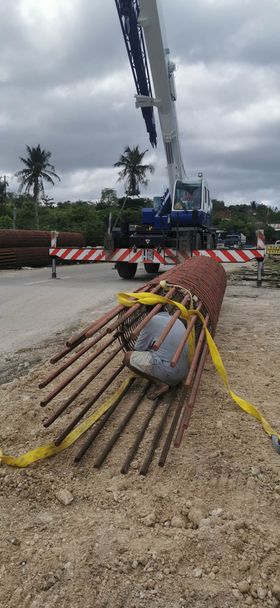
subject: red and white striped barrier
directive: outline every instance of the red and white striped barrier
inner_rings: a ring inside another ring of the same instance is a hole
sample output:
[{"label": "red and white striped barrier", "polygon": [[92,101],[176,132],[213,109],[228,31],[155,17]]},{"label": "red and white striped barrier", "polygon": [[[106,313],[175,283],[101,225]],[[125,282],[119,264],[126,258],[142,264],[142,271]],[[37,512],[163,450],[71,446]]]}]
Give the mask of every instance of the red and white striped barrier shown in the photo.
[{"label": "red and white striped barrier", "polygon": [[245,263],[251,261],[255,259],[263,260],[265,255],[265,249],[234,249],[228,250],[224,249],[220,250],[193,250],[193,256],[205,256],[210,257],[216,261],[222,263]]},{"label": "red and white striped barrier", "polygon": [[152,250],[152,259],[149,256],[145,257],[145,252],[148,251],[144,249],[124,248],[126,249],[118,248],[113,251],[110,254],[101,247],[99,248],[50,248],[49,252],[51,257],[57,257],[63,260],[81,262],[88,262],[92,261],[101,262],[124,262],[134,263],[143,261],[155,263],[159,263],[164,265],[169,264],[175,264],[177,259],[176,257],[176,253],[173,249],[166,248],[160,252],[156,250]]},{"label": "red and white striped barrier", "polygon": [[[172,249],[166,248],[163,251],[128,248],[124,249],[119,248],[110,253],[106,252],[102,247],[98,248],[50,248],[50,256],[59,258],[63,260],[78,262],[122,262],[135,263],[143,261],[153,263],[159,263],[163,265],[172,265],[183,261],[188,256],[179,252],[176,256],[176,251]],[[265,255],[265,249],[234,249],[228,250],[224,249],[208,250],[194,250],[192,256],[208,256],[221,263],[243,263],[255,260],[262,260]],[[147,251],[152,253],[152,257],[146,256]]]}]

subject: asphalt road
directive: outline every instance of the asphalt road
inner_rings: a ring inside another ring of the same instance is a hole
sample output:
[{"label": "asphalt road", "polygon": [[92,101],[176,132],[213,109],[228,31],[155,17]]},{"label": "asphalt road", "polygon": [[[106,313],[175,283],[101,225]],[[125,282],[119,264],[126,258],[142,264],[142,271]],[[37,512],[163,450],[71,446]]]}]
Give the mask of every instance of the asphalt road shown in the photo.
[{"label": "asphalt road", "polygon": [[100,264],[65,266],[58,266],[57,279],[51,279],[51,268],[30,269],[13,271],[0,271],[0,353],[11,353],[24,348],[33,346],[68,327],[75,326],[81,319],[86,325],[116,304],[116,293],[123,290],[132,291],[144,284],[153,275],[147,275],[143,268],[139,267],[134,280],[121,280],[111,264]]},{"label": "asphalt road", "polygon": [[[121,291],[134,291],[154,275],[147,275],[143,267],[139,264],[136,276],[133,280],[121,280],[111,263],[99,264],[64,266],[58,266],[57,279],[51,279],[51,268],[31,269],[25,269],[14,271],[0,271],[0,353],[12,353],[21,349],[29,348],[52,336],[76,325],[80,322],[87,324],[114,306],[116,302],[116,292]],[[227,264],[226,271],[233,271],[239,264]]]}]

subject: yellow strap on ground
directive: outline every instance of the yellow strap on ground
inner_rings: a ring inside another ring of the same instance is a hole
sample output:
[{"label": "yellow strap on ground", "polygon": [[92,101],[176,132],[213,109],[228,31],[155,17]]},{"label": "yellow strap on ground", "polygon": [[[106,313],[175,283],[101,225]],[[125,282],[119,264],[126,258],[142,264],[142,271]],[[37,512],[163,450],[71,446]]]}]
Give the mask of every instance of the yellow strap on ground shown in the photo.
[{"label": "yellow strap on ground", "polygon": [[0,448],[0,464],[2,463],[16,467],[26,467],[35,462],[55,455],[61,452],[70,446],[101,417],[116,401],[123,393],[131,381],[133,375],[130,375],[119,387],[112,396],[107,399],[96,411],[78,426],[69,433],[59,446],[57,446],[53,443],[46,444],[38,447],[20,456],[16,457],[3,454],[2,450]]},{"label": "yellow strap on ground", "polygon": [[199,317],[205,329],[207,342],[211,357],[214,365],[218,373],[222,379],[231,398],[237,403],[240,408],[259,421],[266,433],[270,436],[275,435],[280,441],[280,435],[275,431],[257,408],[246,400],[240,397],[232,391],[230,387],[226,370],[217,347],[205,323],[204,317],[200,311],[187,309],[180,303],[159,295],[146,292],[130,293],[120,292],[117,297],[120,304],[129,307],[134,305],[136,301],[146,305],[155,305],[159,303],[172,305],[177,307],[180,311],[183,319],[188,320],[194,315]]}]

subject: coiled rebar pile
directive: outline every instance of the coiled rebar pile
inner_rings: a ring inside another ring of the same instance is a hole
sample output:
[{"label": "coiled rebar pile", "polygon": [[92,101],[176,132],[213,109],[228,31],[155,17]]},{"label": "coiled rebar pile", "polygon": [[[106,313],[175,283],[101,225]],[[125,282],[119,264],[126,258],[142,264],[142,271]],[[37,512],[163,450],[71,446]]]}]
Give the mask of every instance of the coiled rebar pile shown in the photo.
[{"label": "coiled rebar pile", "polygon": [[[203,314],[204,325],[195,313],[186,324],[186,329],[170,361],[172,367],[176,366],[192,331],[195,330],[196,338],[195,352],[184,381],[177,387],[173,388],[164,396],[157,399],[153,406],[145,404],[145,397],[148,386],[140,382],[140,393],[135,395],[136,381],[127,396],[132,402],[128,410],[124,397],[116,402],[93,428],[87,432],[85,441],[74,460],[79,461],[99,435],[105,436],[112,416],[115,429],[111,438],[97,458],[95,466],[100,467],[127,426],[131,418],[139,415],[139,429],[121,469],[121,473],[126,473],[146,433],[152,433],[153,420],[160,416],[159,422],[154,430],[150,446],[139,473],[146,474],[160,441],[163,442],[158,464],[164,466],[174,436],[174,447],[179,447],[185,430],[188,426],[198,390],[207,354],[206,329],[214,336],[226,285],[226,277],[224,269],[216,262],[206,257],[188,259],[183,263],[151,281],[138,290],[160,295],[179,302],[188,309],[192,308]],[[86,327],[83,331],[71,337],[67,342],[65,348],[50,360],[53,364],[65,359],[54,371],[41,381],[39,387],[43,389],[54,382],[60,375],[60,380],[48,394],[44,394],[40,405],[47,406],[58,396],[58,407],[53,411],[49,411],[44,423],[47,428],[65,413],[66,417],[66,426],[57,433],[54,443],[59,446],[64,439],[79,423],[86,413],[94,406],[98,408],[99,400],[107,397],[107,391],[115,391],[115,382],[120,380],[127,371],[122,359],[122,351],[131,350],[139,333],[163,307],[162,302],[149,307],[137,302],[130,308],[118,305]],[[177,307],[172,305],[168,310],[170,317],[166,326],[152,347],[154,351],[158,350],[181,313]],[[168,431],[164,438],[164,431],[171,413],[172,418]],[[120,423],[116,417],[123,408],[125,414]],[[85,391],[90,384],[92,388],[85,398]],[[70,386],[65,395],[64,400],[60,393]],[[166,281],[165,289],[161,284],[162,279]],[[164,401],[164,408],[157,407]]]}]

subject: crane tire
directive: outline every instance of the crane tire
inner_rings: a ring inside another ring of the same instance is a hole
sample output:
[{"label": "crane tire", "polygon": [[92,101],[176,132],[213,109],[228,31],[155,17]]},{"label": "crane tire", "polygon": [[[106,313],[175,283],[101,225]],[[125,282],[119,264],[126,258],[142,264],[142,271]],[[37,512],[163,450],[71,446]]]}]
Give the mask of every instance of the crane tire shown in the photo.
[{"label": "crane tire", "polygon": [[130,279],[134,278],[135,275],[137,270],[137,264],[135,263],[121,262],[117,262],[116,265],[116,269],[120,277],[121,278],[126,279]]},{"label": "crane tire", "polygon": [[195,248],[198,250],[202,249],[202,241],[201,234],[199,233],[197,233],[196,236]]},{"label": "crane tire", "polygon": [[146,272],[149,274],[154,274],[159,272],[160,264],[158,263],[144,263],[144,267]]}]

